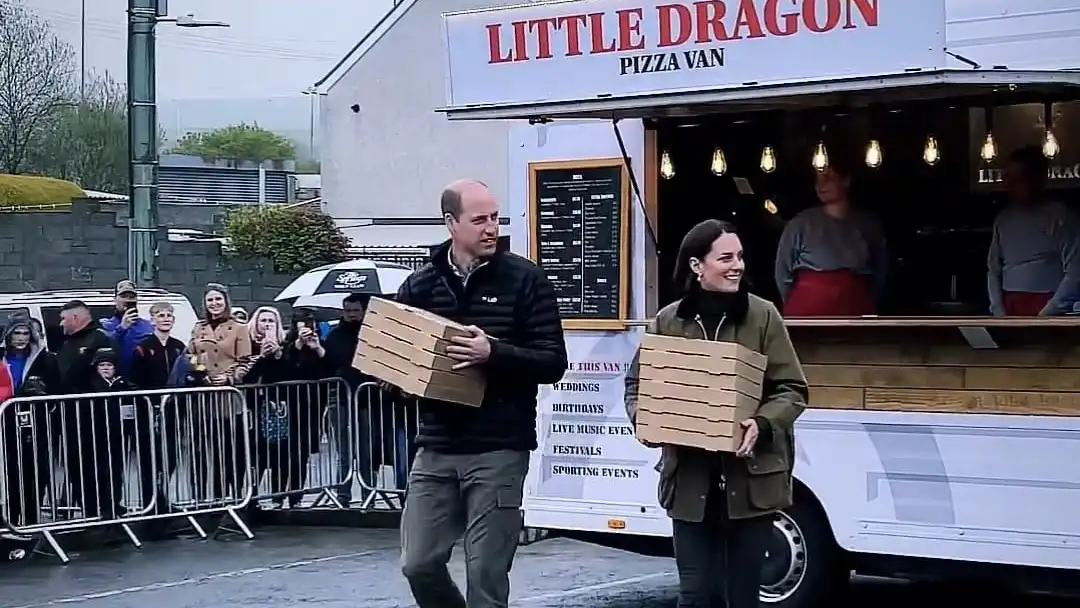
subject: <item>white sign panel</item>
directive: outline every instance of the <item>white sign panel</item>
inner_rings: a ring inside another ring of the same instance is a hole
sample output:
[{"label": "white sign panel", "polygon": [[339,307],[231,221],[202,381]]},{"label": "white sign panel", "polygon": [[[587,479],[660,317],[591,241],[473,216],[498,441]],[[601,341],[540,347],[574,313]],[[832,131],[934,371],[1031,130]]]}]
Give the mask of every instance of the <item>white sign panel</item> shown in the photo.
[{"label": "white sign panel", "polygon": [[936,69],[945,67],[945,0],[712,0],[708,1],[634,0],[569,0],[443,15],[448,66],[447,101],[449,107],[591,99],[687,90],[720,89],[753,84],[778,83],[892,74],[914,69]]},{"label": "white sign panel", "polygon": [[660,456],[659,450],[646,448],[637,441],[625,411],[623,398],[625,373],[638,347],[640,336],[634,332],[569,332],[566,337],[570,368],[560,383],[542,388],[539,397],[538,440],[539,466],[533,473],[538,476],[532,485],[535,498],[652,505],[656,502],[657,475],[655,469]]}]

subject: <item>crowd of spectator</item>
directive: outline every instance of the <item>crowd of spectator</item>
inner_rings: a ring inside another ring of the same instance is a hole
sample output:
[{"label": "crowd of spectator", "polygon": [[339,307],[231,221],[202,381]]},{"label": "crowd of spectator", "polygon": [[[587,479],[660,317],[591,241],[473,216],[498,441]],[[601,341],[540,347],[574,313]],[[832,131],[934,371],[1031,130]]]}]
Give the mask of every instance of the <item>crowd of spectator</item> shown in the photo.
[{"label": "crowd of spectator", "polygon": [[[378,464],[394,465],[396,482],[403,486],[407,469],[406,414],[404,408],[356,398],[358,388],[370,380],[351,367],[368,296],[357,294],[344,296],[342,318],[333,326],[317,322],[314,311],[297,309],[286,326],[278,309],[265,305],[249,313],[232,305],[226,285],[207,284],[192,334],[174,337],[175,309],[167,302],[152,303],[148,318],[140,317],[136,284],[126,279],[115,286],[115,311],[107,318],[94,320],[86,303],[72,300],[61,309],[62,343],[53,353],[48,349],[41,324],[32,318],[9,318],[0,348],[0,403],[14,397],[68,396],[47,406],[22,399],[0,409],[7,498],[3,519],[21,527],[38,523],[45,494],[56,500],[57,489],[49,490],[55,464],[61,467],[72,491],[64,506],[81,508],[81,516],[111,519],[127,515],[172,512],[167,481],[176,474],[182,448],[189,455],[194,498],[235,498],[248,492],[241,481],[267,479],[270,506],[296,506],[304,497],[309,458],[322,449],[324,425],[329,432],[338,478],[337,497],[345,507],[352,502],[352,483],[342,473],[355,469],[365,487],[373,487]],[[217,403],[192,407],[164,407],[166,392],[125,399],[121,393],[226,386],[238,387],[244,397],[240,406]],[[250,449],[251,477],[236,460],[245,445]],[[138,501],[124,497],[124,485],[137,482]],[[124,479],[130,461],[135,464],[137,480]],[[74,395],[105,394],[100,398]]]}]

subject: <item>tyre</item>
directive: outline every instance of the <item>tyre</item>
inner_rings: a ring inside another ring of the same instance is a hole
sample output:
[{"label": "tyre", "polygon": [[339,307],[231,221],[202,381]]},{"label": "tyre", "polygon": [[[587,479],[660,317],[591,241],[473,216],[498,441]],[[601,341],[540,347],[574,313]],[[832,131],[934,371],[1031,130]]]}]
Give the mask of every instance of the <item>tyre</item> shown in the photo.
[{"label": "tyre", "polygon": [[792,507],[777,514],[774,520],[773,535],[768,544],[760,597],[762,604],[777,608],[812,608],[829,605],[842,592],[850,577],[842,552],[836,544],[826,517],[818,505],[804,495]]}]

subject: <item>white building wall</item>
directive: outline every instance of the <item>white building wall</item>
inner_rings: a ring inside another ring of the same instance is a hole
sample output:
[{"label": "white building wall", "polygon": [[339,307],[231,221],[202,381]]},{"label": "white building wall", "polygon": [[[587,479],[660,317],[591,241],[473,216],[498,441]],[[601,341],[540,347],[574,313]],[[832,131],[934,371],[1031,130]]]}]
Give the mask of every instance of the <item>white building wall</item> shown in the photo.
[{"label": "white building wall", "polygon": [[[323,164],[323,195],[329,212],[336,218],[437,216],[437,202],[442,186],[456,178],[473,177],[486,181],[503,202],[507,195],[508,123],[499,122],[452,123],[433,109],[445,105],[444,51],[441,33],[441,13],[517,3],[516,0],[404,0],[400,18],[380,36],[373,36],[374,44],[328,91],[322,102]],[[1002,66],[1012,69],[1080,69],[1080,4],[1075,0],[947,0],[947,38],[949,50],[977,62],[985,69]],[[359,104],[359,114],[349,108]],[[966,67],[957,60],[952,67]]]},{"label": "white building wall", "polygon": [[[323,197],[328,211],[334,218],[378,217],[437,217],[439,196],[444,185],[458,178],[477,178],[487,183],[500,200],[505,201],[507,186],[508,123],[452,123],[434,109],[445,105],[444,53],[440,19],[443,12],[510,4],[511,0],[418,0],[406,9],[401,17],[323,97],[321,108],[324,142],[322,150]],[[361,107],[357,114],[349,108],[356,103]]]}]

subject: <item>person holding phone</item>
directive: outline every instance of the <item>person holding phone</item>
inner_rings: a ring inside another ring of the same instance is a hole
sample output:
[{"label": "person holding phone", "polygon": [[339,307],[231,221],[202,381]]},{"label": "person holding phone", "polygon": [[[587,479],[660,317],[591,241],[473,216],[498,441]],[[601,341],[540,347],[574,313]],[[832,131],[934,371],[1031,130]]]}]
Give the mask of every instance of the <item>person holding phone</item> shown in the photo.
[{"label": "person holding phone", "polygon": [[136,286],[133,281],[125,279],[117,283],[115,290],[115,310],[112,316],[100,320],[101,328],[117,343],[119,373],[125,377],[131,377],[131,367],[135,351],[139,344],[154,332],[154,326],[150,320],[140,317],[138,311],[138,299]]}]

